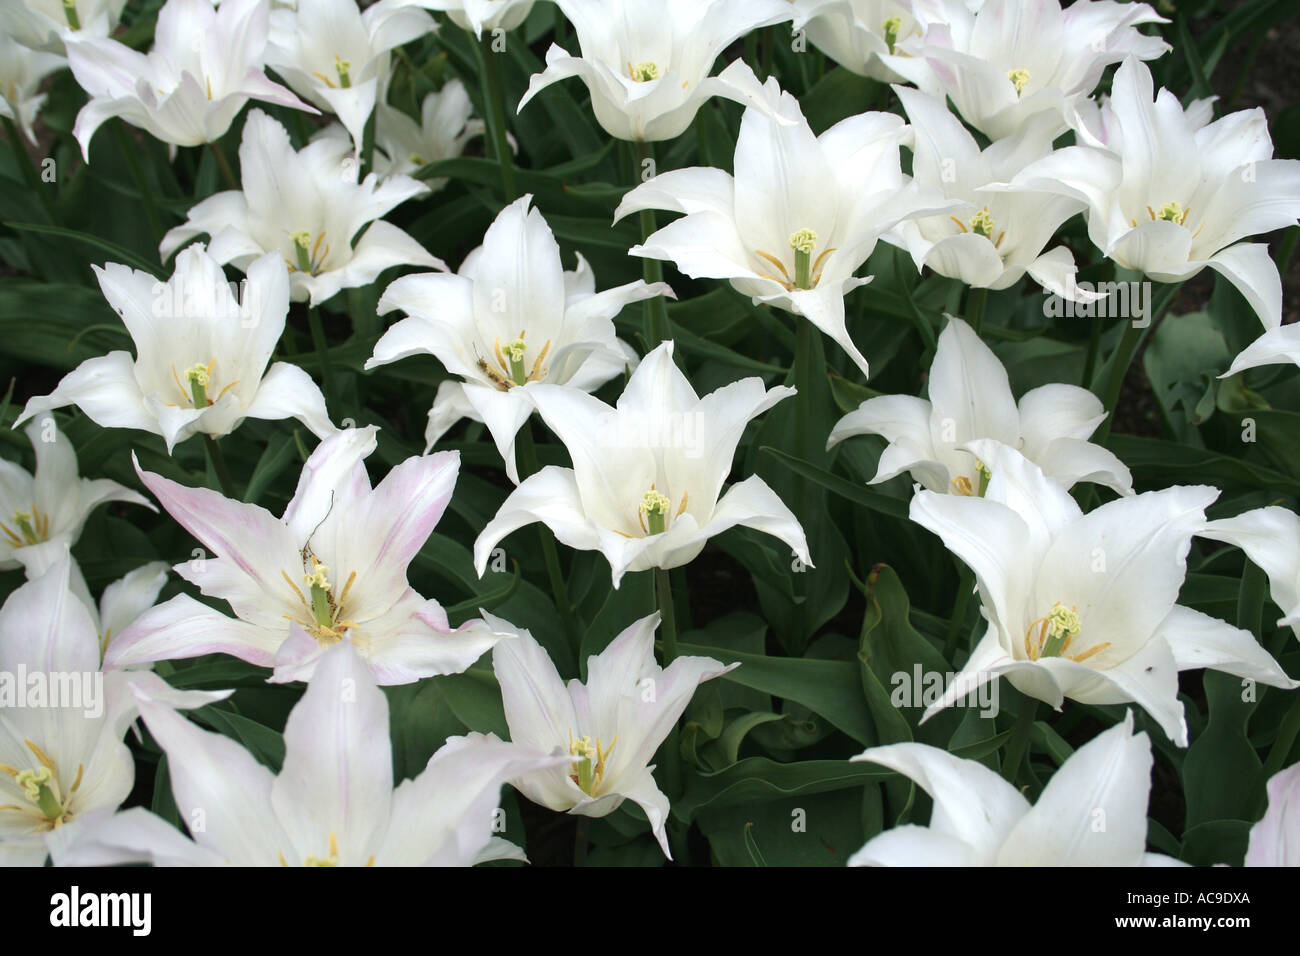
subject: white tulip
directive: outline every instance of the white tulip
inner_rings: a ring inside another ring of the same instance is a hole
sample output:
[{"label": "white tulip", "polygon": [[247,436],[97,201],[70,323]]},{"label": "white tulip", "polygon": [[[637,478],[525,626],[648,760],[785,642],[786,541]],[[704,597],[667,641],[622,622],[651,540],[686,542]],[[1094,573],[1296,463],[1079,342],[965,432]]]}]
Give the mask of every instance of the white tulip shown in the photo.
[{"label": "white tulip", "polygon": [[1298,686],[1248,632],[1176,603],[1184,578],[1191,539],[1205,525],[1204,510],[1218,497],[1218,489],[1204,486],[1179,486],[1111,501],[1084,515],[1072,497],[1017,451],[985,439],[968,445],[992,473],[984,498],[918,491],[911,503],[911,518],[936,534],[975,574],[988,627],[963,669],[926,713],[927,718],[990,680],[1005,675],[1016,689],[1059,710],[1065,698],[1096,705],[1135,702],[1146,710],[1177,746],[1188,746],[1188,730],[1177,691],[1180,670],[1210,668],[1287,690]]},{"label": "white tulip", "polygon": [[267,36],[268,10],[266,0],[226,0],[218,9],[211,0],[168,0],[158,15],[154,46],[146,56],[109,37],[66,36],[67,53],[74,76],[91,98],[78,114],[73,131],[87,163],[92,135],[106,121],[116,116],[168,143],[174,156],[176,147],[216,142],[228,130],[235,116],[251,98],[316,113],[286,88],[270,80],[263,71]]},{"label": "white tulip", "polygon": [[289,305],[289,278],[279,254],[269,253],[250,264],[241,299],[236,297],[219,264],[197,243],[178,254],[173,275],[165,284],[150,274],[115,263],[93,267],[105,298],[120,316],[135,345],[136,357],[123,349],[87,360],[65,376],[51,394],[30,399],[18,421],[74,403],[101,427],[135,428],[162,436],[170,453],[176,444],[198,433],[218,437],[231,433],[245,418],[275,420],[294,417],[323,439],[334,432],[320,388],[301,367],[280,361],[267,365],[283,332]]},{"label": "white tulip", "polygon": [[877,433],[888,441],[871,484],[881,483],[905,471],[925,488],[936,493],[978,495],[989,479],[988,469],[964,446],[977,439],[992,439],[1016,449],[1041,469],[1049,479],[1066,489],[1083,480],[1099,482],[1123,494],[1133,494],[1130,470],[1110,451],[1087,440],[1107,416],[1101,403],[1091,392],[1073,385],[1054,383],[1029,390],[1016,405],[1005,368],[992,351],[963,320],[951,316],[940,337],[927,380],[930,400],[904,395],[883,395],[869,399],[836,423],[827,442],[828,449],[846,438]]},{"label": "white tulip", "polygon": [[614,408],[575,388],[543,384],[529,387],[529,397],[544,420],[565,444],[575,467],[546,466],[519,484],[479,535],[474,550],[476,569],[481,577],[498,542],[517,528],[538,521],[545,523],[561,543],[578,550],[600,550],[609,561],[615,589],[627,571],[678,567],[695,559],[709,538],[740,524],[782,539],[805,565],[811,566],[805,535],[795,516],[757,474],[721,493],[746,423],[795,391],[782,385],[768,390],[757,376],[734,382],[700,399],[672,359],[673,343],[668,340],[644,357]]},{"label": "white tulip", "polygon": [[[168,232],[159,246],[163,258],[205,232],[211,237],[207,252],[218,261],[248,272],[252,264],[268,252],[276,252],[290,268],[290,299],[317,305],[344,289],[368,285],[385,269],[399,265],[418,265],[445,270],[446,266],[401,229],[378,218],[406,200],[429,193],[428,187],[406,176],[389,176],[382,181],[374,172],[358,183],[359,166],[348,144],[335,138],[318,139],[295,153],[284,126],[259,110],[252,110],[245,124],[239,155],[242,190],[219,192],[191,208],[186,222]],[[354,247],[351,240],[368,224]]]},{"label": "white tulip", "polygon": [[379,302],[380,315],[397,308],[409,316],[393,325],[377,343],[367,370],[415,354],[434,354],[458,380],[441,385],[429,414],[425,452],[463,416],[486,423],[512,481],[519,483],[514,450],[515,436],[534,408],[527,394],[539,382],[591,392],[638,361],[630,347],[616,337],[613,319],[627,304],[671,292],[666,284],[649,285],[639,280],[596,294],[594,277],[581,255],[575,272],[563,270],[559,247],[539,210],[529,209],[531,197],[526,195],[503,209],[485,235],[483,245],[468,255],[458,274],[409,275],[391,284]]}]

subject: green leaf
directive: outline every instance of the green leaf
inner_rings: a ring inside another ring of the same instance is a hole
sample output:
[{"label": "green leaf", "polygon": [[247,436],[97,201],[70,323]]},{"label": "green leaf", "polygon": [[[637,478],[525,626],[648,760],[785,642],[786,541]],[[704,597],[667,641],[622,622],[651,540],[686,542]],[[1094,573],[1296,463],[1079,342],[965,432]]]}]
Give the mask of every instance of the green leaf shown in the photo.
[{"label": "green leaf", "polygon": [[830,723],[862,744],[869,746],[876,744],[874,727],[862,695],[858,666],[850,662],[770,657],[736,652],[724,648],[681,644],[678,653],[711,657],[726,663],[740,662],[741,666],[725,674],[722,679],[799,703],[826,718]]}]

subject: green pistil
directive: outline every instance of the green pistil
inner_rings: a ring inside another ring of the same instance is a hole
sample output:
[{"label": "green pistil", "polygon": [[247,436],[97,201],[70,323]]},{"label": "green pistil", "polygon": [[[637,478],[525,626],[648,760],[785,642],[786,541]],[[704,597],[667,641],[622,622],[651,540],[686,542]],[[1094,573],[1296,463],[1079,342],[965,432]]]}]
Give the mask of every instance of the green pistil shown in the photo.
[{"label": "green pistil", "polygon": [[901,18],[897,16],[891,16],[883,22],[884,36],[888,49],[892,55],[895,51],[895,47],[902,24]]},{"label": "green pistil", "polygon": [[816,246],[818,236],[813,230],[805,228],[799,230],[792,234],[789,240],[790,245],[795,252],[795,286],[799,289],[807,289],[811,287],[811,255]]},{"label": "green pistil", "polygon": [[1179,202],[1170,202],[1161,207],[1159,212],[1158,219],[1166,221],[1181,223],[1185,217],[1185,213]]},{"label": "green pistil", "polygon": [[39,543],[40,538],[31,523],[31,516],[24,512],[15,512],[14,520],[28,545]]},{"label": "green pistil", "polygon": [[656,63],[649,61],[643,61],[630,68],[630,74],[633,80],[637,82],[646,82],[660,78],[660,72]]},{"label": "green pistil", "polygon": [[330,627],[333,622],[333,610],[330,604],[330,587],[327,574],[329,569],[323,564],[316,564],[312,573],[304,575],[304,582],[310,589],[310,597],[313,616],[318,626],[323,628]]},{"label": "green pistil", "polygon": [[314,273],[308,249],[311,237],[309,231],[301,230],[290,235],[295,247],[298,271],[309,274]]},{"label": "green pistil", "polygon": [[341,59],[336,53],[335,58],[335,65],[341,88],[350,88],[351,82],[349,73],[350,67],[350,61]]},{"label": "green pistil", "polygon": [[63,9],[70,29],[74,31],[81,29],[81,25],[76,8],[76,0],[62,0]]},{"label": "green pistil", "polygon": [[206,395],[206,388],[210,380],[209,373],[207,367],[201,364],[196,364],[186,371],[185,376],[190,385],[193,402],[196,409],[206,408],[209,404]]},{"label": "green pistil", "polygon": [[1054,657],[1060,655],[1068,640],[1078,635],[1081,630],[1081,623],[1076,612],[1057,603],[1047,617],[1046,641],[1039,657]]},{"label": "green pistil", "polygon": [[652,536],[664,532],[666,528],[668,511],[671,506],[669,499],[665,496],[652,489],[644,494],[640,509],[645,518],[648,534]]},{"label": "green pistil", "polygon": [[995,222],[993,218],[986,208],[976,213],[969,222],[969,228],[972,233],[988,238],[992,238]]},{"label": "green pistil", "polygon": [[521,338],[510,343],[504,347],[504,352],[508,360],[512,380],[517,385],[524,385],[527,381],[527,375],[524,365],[526,346],[525,341]]}]

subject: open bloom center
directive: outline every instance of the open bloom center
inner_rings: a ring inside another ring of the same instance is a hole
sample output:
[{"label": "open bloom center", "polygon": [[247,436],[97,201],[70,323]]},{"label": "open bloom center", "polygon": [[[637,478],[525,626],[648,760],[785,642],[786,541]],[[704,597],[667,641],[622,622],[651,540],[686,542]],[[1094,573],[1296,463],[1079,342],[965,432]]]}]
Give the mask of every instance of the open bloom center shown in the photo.
[{"label": "open bloom center", "polygon": [[291,260],[286,257],[286,262],[291,272],[302,272],[314,277],[324,271],[330,252],[330,245],[325,241],[326,233],[322,232],[313,238],[310,231],[305,229],[289,234],[294,248],[295,259]]},{"label": "open bloom center", "polygon": [[551,348],[551,341],[547,340],[538,354],[530,370],[526,368],[525,359],[527,348],[525,337],[526,330],[521,330],[517,339],[503,346],[498,338],[493,345],[496,368],[480,357],[477,363],[478,368],[500,391],[507,391],[511,388],[544,379],[548,370],[543,364]]},{"label": "open bloom center", "polygon": [[959,476],[951,480],[950,485],[952,493],[965,496],[983,497],[986,492],[991,475],[991,470],[981,461],[977,460],[975,469],[978,480],[977,486],[965,475]]},{"label": "open bloom center", "polygon": [[206,364],[196,363],[185,370],[183,374],[178,374],[174,365],[171,370],[173,379],[181,396],[181,403],[191,405],[196,409],[203,409],[212,405],[238,384],[238,379],[225,385],[214,398],[209,397],[209,390],[213,383],[213,374],[216,363],[215,357]]},{"label": "open bloom center", "polygon": [[594,794],[604,777],[606,761],[619,739],[616,735],[608,748],[604,748],[602,741],[598,736],[593,744],[590,735],[575,739],[571,729],[569,735],[569,754],[575,757],[571,767],[570,779],[576,783],[582,791],[590,796]]},{"label": "open bloom center", "polygon": [[1007,77],[1012,83],[1018,96],[1021,95],[1030,78],[1030,72],[1022,68],[1017,68],[1007,72]]},{"label": "open bloom center", "polygon": [[[1005,230],[997,231],[996,222],[986,206],[974,214],[966,223],[954,216],[948,217],[965,233],[971,233],[988,239],[993,242],[995,249],[999,248],[1005,237]],[[996,239],[993,238],[996,231]]]},{"label": "open bloom center", "polygon": [[26,745],[36,757],[39,766],[22,770],[0,763],[0,771],[9,775],[22,793],[26,805],[8,804],[0,806],[0,811],[15,811],[37,819],[39,830],[51,830],[68,822],[71,815],[69,806],[82,781],[84,765],[79,765],[72,785],[65,795],[60,785],[55,764],[41,748],[30,740],[24,740]]},{"label": "open bloom center", "polygon": [[350,69],[351,65],[350,61],[343,59],[335,52],[334,57],[334,65],[337,84],[326,74],[317,71],[312,74],[331,89],[340,88],[346,89],[351,87]]},{"label": "open bloom center", "polygon": [[809,228],[801,228],[789,236],[789,244],[794,254],[794,278],[781,259],[763,250],[754,250],[757,255],[773,265],[781,275],[761,273],[761,277],[777,282],[788,291],[799,289],[810,289],[816,286],[820,280],[824,263],[828,256],[836,250],[832,248],[824,249],[814,261],[811,254],[816,250],[819,238],[817,233]]},{"label": "open bloom center", "polygon": [[0,522],[0,528],[9,544],[16,548],[39,543],[48,539],[50,524],[50,517],[48,513],[44,513],[33,503],[31,512],[15,511],[12,519],[13,527]]},{"label": "open bloom center", "polygon": [[643,61],[634,65],[629,62],[628,67],[631,78],[637,82],[647,82],[653,80],[659,79],[661,75],[658,65],[652,61]]},{"label": "open bloom center", "polygon": [[[336,595],[329,577],[329,567],[318,561],[315,555],[308,552],[304,561],[303,588],[299,588],[285,571],[281,570],[282,577],[295,593],[304,608],[302,615],[286,614],[285,617],[298,623],[322,645],[337,643],[349,629],[356,629],[360,625],[345,617],[346,602],[356,579],[356,571],[350,573],[341,591]],[[310,566],[306,566],[306,560],[310,560]]]},{"label": "open bloom center", "polygon": [[1077,662],[1081,662],[1099,653],[1110,646],[1110,641],[1096,644],[1079,653],[1073,654],[1068,653],[1076,638],[1081,634],[1082,626],[1076,607],[1067,608],[1058,601],[1046,616],[1037,619],[1030,624],[1025,633],[1025,651],[1030,660],[1036,661],[1042,658],[1063,657]]}]

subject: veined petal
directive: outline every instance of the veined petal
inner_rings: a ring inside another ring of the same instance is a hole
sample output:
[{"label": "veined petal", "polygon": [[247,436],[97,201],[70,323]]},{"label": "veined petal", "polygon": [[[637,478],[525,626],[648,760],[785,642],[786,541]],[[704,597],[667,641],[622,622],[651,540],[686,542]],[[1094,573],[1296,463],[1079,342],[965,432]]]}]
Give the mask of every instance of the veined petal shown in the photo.
[{"label": "veined petal", "polygon": [[385,745],[389,734],[389,705],[349,641],[341,641],[323,654],[305,692],[289,715],[284,732],[285,756],[282,770],[271,786],[270,800],[277,817],[300,853],[330,857],[336,836],[339,862],[358,866],[371,856],[387,830],[393,783],[391,747]]}]

